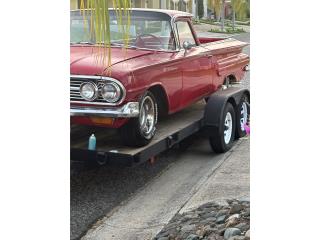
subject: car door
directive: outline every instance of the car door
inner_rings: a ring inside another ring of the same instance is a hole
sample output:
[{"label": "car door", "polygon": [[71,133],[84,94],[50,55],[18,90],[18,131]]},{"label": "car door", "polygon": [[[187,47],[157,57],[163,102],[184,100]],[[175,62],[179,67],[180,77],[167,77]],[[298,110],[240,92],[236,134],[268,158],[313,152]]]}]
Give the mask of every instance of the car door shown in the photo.
[{"label": "car door", "polygon": [[[175,22],[176,31],[180,48],[179,56],[181,60],[182,78],[183,85],[181,106],[182,108],[187,105],[198,100],[211,93],[213,88],[212,83],[212,76],[213,72],[212,67],[212,55],[208,55],[208,51],[196,43],[195,37],[190,27],[190,22],[186,19],[180,19]],[[187,50],[183,49],[183,44],[186,40],[190,44],[192,44],[192,48]]]}]

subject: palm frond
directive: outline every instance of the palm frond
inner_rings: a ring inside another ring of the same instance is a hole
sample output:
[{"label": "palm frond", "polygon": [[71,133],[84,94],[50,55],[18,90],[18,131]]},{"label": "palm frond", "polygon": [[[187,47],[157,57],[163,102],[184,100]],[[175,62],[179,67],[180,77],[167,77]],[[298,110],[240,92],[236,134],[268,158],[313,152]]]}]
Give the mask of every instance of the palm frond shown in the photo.
[{"label": "palm frond", "polygon": [[[97,50],[97,52],[95,52],[96,62],[102,62],[108,69],[111,64],[111,53],[110,49],[111,43],[110,20],[109,8],[111,7],[108,0],[80,0],[80,11],[83,16],[85,24],[85,29],[89,29],[88,22],[90,20],[90,30],[88,33],[91,39],[95,39],[95,41],[99,44],[97,48],[93,48]],[[115,9],[119,32],[121,33],[124,40],[124,48],[128,45],[129,39],[130,22],[130,18],[131,0],[112,0],[114,11]]]},{"label": "palm frond", "polygon": [[220,15],[222,3],[221,0],[212,0],[212,5],[216,15]]},{"label": "palm frond", "polygon": [[247,0],[231,0],[231,5],[236,14],[238,19],[240,20],[245,18],[249,4]]}]

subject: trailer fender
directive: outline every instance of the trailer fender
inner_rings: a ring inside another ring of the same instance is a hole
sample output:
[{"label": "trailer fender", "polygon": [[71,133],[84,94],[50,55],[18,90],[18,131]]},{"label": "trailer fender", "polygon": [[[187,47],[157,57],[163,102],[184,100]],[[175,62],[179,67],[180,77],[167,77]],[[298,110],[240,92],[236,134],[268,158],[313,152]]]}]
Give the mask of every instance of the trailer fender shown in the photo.
[{"label": "trailer fender", "polygon": [[[208,131],[204,131],[208,134],[206,135],[214,134],[218,129],[220,125],[219,123],[224,120],[222,118],[223,112],[223,111],[227,102],[230,102],[233,106],[235,110],[240,101],[243,94],[247,94],[248,97],[250,97],[250,94],[248,89],[243,89],[235,87],[230,87],[230,88],[216,92],[212,95],[209,98],[205,107],[204,116],[204,128],[208,130]],[[214,131],[209,130],[210,129],[214,129]]]}]

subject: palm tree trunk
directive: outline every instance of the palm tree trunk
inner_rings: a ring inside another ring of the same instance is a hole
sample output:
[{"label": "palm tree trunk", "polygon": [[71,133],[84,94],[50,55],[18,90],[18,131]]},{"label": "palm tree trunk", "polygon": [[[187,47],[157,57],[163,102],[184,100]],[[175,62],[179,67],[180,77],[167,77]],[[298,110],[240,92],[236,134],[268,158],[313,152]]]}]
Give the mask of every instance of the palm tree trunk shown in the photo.
[{"label": "palm tree trunk", "polygon": [[232,10],[233,11],[232,20],[232,27],[234,31],[235,29],[235,19],[236,15],[234,7]]},{"label": "palm tree trunk", "polygon": [[225,0],[222,0],[221,13],[221,31],[224,31],[225,29]]}]

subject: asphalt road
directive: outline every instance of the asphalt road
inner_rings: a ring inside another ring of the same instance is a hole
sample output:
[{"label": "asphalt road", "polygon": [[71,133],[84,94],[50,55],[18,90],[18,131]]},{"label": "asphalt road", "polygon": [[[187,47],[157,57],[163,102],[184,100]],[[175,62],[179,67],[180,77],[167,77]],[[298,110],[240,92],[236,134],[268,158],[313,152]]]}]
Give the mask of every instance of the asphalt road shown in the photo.
[{"label": "asphalt road", "polygon": [[[143,164],[134,168],[116,167],[112,167],[106,166],[93,169],[84,169],[71,175],[71,200],[70,205],[71,209],[70,216],[71,216],[70,223],[71,239],[78,239],[85,234],[90,227],[109,212],[131,196],[138,190],[145,186],[148,182],[169,169],[171,165],[181,161],[191,153],[177,149],[174,149],[162,154],[156,162],[152,165],[148,163]],[[246,33],[233,36],[239,40],[249,42],[250,34]],[[250,87],[250,77],[247,73],[242,85],[246,87]],[[250,53],[250,48],[246,47],[244,50],[245,53]],[[198,141],[195,136],[190,142]],[[199,158],[202,158],[200,153]]]}]

